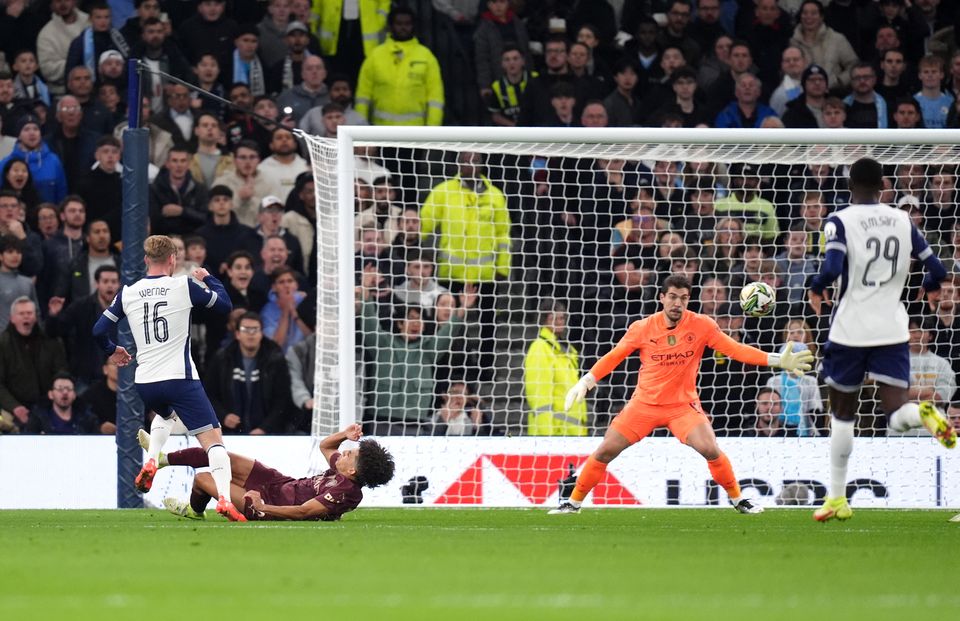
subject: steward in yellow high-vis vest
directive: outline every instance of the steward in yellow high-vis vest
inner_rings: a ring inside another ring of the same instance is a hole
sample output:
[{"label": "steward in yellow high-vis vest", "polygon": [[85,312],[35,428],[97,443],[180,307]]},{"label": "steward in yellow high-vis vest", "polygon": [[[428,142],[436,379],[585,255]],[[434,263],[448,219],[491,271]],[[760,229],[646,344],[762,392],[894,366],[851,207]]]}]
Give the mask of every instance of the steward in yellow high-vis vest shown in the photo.
[{"label": "steward in yellow high-vis vest", "polygon": [[[339,33],[343,11],[344,0],[313,0],[311,11],[311,25],[319,40],[321,52],[324,56],[333,56],[337,53]],[[388,13],[392,0],[359,0],[359,17],[364,55],[369,56],[372,51],[384,41]]]},{"label": "steward in yellow high-vis vest", "polygon": [[[488,178],[478,172],[475,176],[463,178],[459,175],[434,187],[426,199],[420,211],[423,237],[436,236],[438,276],[440,280],[477,284],[495,281],[498,274],[504,277],[509,276],[511,261],[510,217],[503,192],[492,184]],[[478,154],[461,153],[461,158]],[[468,164],[461,162],[461,174]]]},{"label": "steward in yellow high-vis vest", "polygon": [[371,51],[361,66],[356,92],[356,112],[374,125],[425,126],[442,126],[444,107],[444,89],[439,64],[433,53],[413,36],[413,15],[407,9],[394,9],[390,16],[390,34],[384,43]]},{"label": "steward in yellow high-vis vest", "polygon": [[527,434],[538,436],[588,436],[588,419],[585,399],[577,403],[568,411],[564,409],[566,393],[576,384],[580,376],[577,350],[571,345],[563,345],[560,341],[566,325],[566,308],[560,302],[548,302],[541,306],[541,328],[537,339],[529,346],[524,362],[524,387],[528,410],[527,425]]}]

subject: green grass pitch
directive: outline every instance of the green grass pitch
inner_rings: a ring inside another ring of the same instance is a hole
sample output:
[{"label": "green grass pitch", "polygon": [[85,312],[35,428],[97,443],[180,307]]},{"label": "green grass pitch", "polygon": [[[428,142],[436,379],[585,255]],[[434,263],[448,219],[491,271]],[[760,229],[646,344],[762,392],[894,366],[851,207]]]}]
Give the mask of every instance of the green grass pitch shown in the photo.
[{"label": "green grass pitch", "polygon": [[274,523],[230,524],[208,511],[208,522],[183,521],[159,511],[0,511],[0,619],[179,621],[189,619],[526,619],[734,619],[928,620],[960,618],[960,524],[947,522],[953,512],[859,510],[849,523],[813,523],[809,510],[774,510],[758,516],[742,516],[731,510],[587,510],[575,516],[547,516],[543,510],[361,509],[337,523]]}]

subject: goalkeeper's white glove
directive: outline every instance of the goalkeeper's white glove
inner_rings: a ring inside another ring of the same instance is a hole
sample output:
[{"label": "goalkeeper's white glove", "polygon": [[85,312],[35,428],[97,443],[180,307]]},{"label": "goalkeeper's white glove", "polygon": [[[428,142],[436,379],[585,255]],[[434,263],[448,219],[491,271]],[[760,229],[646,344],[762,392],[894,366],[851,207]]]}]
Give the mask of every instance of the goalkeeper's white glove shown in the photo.
[{"label": "goalkeeper's white glove", "polygon": [[597,383],[595,378],[591,373],[587,373],[577,381],[575,385],[569,390],[566,396],[564,405],[565,411],[569,411],[574,405],[584,400],[587,392],[596,387]]},{"label": "goalkeeper's white glove", "polygon": [[798,377],[802,377],[804,373],[811,370],[814,358],[813,354],[809,350],[793,351],[794,343],[788,341],[783,352],[779,354],[776,353],[768,354],[768,362],[769,366],[777,367],[791,372]]}]

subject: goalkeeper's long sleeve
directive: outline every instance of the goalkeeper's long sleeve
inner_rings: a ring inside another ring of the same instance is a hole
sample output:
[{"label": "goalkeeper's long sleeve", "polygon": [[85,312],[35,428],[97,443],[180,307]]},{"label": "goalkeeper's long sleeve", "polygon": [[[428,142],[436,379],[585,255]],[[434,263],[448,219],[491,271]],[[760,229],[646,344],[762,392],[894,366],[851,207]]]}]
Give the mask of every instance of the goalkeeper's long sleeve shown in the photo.
[{"label": "goalkeeper's long sleeve", "polygon": [[707,343],[709,347],[724,354],[733,359],[743,363],[758,366],[770,366],[770,354],[749,345],[739,343],[723,332],[717,330],[714,336]]}]

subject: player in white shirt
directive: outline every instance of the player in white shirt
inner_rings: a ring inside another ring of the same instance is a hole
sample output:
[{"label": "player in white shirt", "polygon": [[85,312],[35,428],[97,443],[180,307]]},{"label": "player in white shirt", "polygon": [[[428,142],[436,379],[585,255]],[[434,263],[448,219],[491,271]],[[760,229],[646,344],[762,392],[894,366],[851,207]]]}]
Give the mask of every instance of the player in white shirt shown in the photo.
[{"label": "player in white shirt", "polygon": [[144,244],[147,275],[132,285],[122,288],[94,326],[94,337],[112,363],[125,367],[133,358],[123,347],[114,343],[118,321],[126,315],[135,341],[138,365],[135,376],[135,386],[143,401],[145,409],[156,412],[150,431],[151,442],[146,461],[134,484],[142,492],[149,491],[156,471],[160,451],[174,428],[183,428],[197,439],[206,452],[219,497],[216,511],[232,521],[247,521],[230,501],[231,468],[229,456],[223,444],[219,421],[204,391],[192,359],[190,343],[190,319],[193,308],[205,308],[224,314],[230,313],[232,305],[223,285],[203,268],[194,269],[192,277],[203,282],[208,288],[201,287],[187,275],[172,277],[176,264],[177,248],[168,236],[157,235],[148,237]]},{"label": "player in white shirt", "polygon": [[[908,314],[901,300],[909,273],[911,256],[923,261],[927,271],[922,288],[932,305],[939,299],[940,282],[946,277],[946,270],[906,212],[878,203],[883,177],[882,166],[875,160],[863,158],[853,164],[850,170],[851,205],[829,216],[825,223],[826,255],[819,274],[812,279],[808,299],[818,315],[824,303],[833,305],[829,336],[823,351],[823,375],[828,386],[832,417],[830,458],[831,464],[830,491],[823,505],[814,514],[815,520],[847,519],[853,515],[846,497],[846,480],[861,386],[866,375],[877,382],[879,398],[890,428],[899,431],[924,427],[946,448],[956,446],[956,432],[941,412],[930,402],[907,402],[910,377]],[[826,289],[838,279],[837,292],[832,302]]]}]

